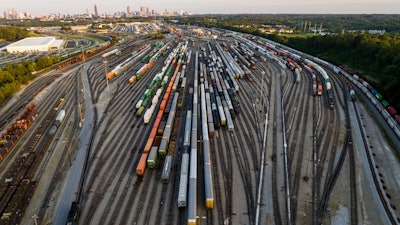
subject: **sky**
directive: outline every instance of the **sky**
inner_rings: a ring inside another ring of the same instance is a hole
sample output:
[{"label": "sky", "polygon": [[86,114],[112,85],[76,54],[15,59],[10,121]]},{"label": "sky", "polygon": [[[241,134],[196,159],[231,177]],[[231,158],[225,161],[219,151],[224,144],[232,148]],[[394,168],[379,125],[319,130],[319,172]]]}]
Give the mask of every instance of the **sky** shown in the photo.
[{"label": "sky", "polygon": [[158,12],[166,9],[170,12],[175,11],[183,11],[192,12],[198,14],[208,14],[221,13],[225,14],[248,13],[256,13],[277,14],[288,13],[311,14],[400,14],[400,0],[305,0],[301,1],[297,0],[119,0],[115,1],[109,0],[69,0],[65,1],[57,0],[1,0],[0,8],[1,13],[6,10],[16,9],[18,13],[29,12],[35,17],[42,13],[47,15],[51,13],[74,14],[86,14],[86,8],[90,8],[93,14],[95,3],[97,6],[100,14],[105,13],[112,14],[121,11],[126,12],[127,6],[130,6],[131,11],[139,11],[140,6],[150,7],[151,11],[153,9]]}]

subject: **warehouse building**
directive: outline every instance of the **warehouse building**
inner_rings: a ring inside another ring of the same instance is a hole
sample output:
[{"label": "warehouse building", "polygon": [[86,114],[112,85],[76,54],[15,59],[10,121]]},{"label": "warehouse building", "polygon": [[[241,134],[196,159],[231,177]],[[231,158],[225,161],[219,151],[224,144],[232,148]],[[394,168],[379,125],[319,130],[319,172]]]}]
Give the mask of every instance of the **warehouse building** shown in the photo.
[{"label": "warehouse building", "polygon": [[64,41],[62,40],[58,40],[53,36],[49,36],[47,37],[34,37],[26,38],[6,46],[7,51],[11,53],[26,52],[41,52],[45,51],[56,50],[62,48]]}]

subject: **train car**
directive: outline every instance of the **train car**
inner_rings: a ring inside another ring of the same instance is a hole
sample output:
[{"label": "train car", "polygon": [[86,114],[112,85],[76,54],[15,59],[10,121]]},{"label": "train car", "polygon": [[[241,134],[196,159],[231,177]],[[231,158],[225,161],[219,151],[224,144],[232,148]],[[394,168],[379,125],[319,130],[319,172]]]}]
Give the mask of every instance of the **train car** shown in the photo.
[{"label": "train car", "polygon": [[396,122],[400,124],[400,115],[395,115],[395,120],[398,121]]},{"label": "train car", "polygon": [[193,94],[192,123],[191,130],[192,128],[191,140],[189,172],[189,185],[188,194],[187,199],[188,197],[187,222],[188,225],[192,225],[196,224],[197,204],[197,131],[198,127],[197,125],[198,115],[197,117],[198,109],[198,51],[195,54],[195,70],[194,77]]},{"label": "train car", "polygon": [[382,100],[381,102],[384,107],[384,108],[388,108],[389,107],[389,103],[385,100]]},{"label": "train car", "polygon": [[147,161],[148,153],[143,153],[141,156],[140,160],[137,166],[136,171],[137,175],[142,176],[144,173],[146,166]]},{"label": "train car", "polygon": [[226,117],[223,106],[222,105],[222,104],[221,100],[219,96],[216,96],[217,107],[219,115],[220,121],[221,126],[225,126],[226,124]]},{"label": "train car", "polygon": [[55,134],[57,130],[57,126],[53,125],[49,131],[48,134],[51,136]]},{"label": "train car", "polygon": [[153,146],[153,148],[152,146],[149,154],[147,158],[147,167],[150,168],[155,168],[157,160],[158,152],[158,148],[157,146]]},{"label": "train car", "polygon": [[147,109],[145,113],[143,118],[144,120],[144,124],[150,123],[149,122],[153,114],[155,109],[155,105],[153,103],[150,108]]},{"label": "train car", "polygon": [[328,105],[330,109],[333,109],[334,105],[333,101],[333,97],[332,90],[328,89],[330,90],[327,90]]},{"label": "train car", "polygon": [[224,107],[224,109],[226,117],[226,124],[229,131],[234,131],[234,125],[233,120],[230,113],[228,108],[226,107]]},{"label": "train car", "polygon": [[189,154],[187,153],[183,153],[182,155],[181,166],[180,179],[179,183],[178,198],[178,207],[187,207],[187,191],[188,185],[189,165]]},{"label": "train car", "polygon": [[139,106],[141,107],[137,110],[136,115],[139,117],[142,115],[145,109],[145,107],[143,106]]},{"label": "train car", "polygon": [[59,126],[63,120],[65,116],[65,110],[61,110],[58,114],[55,120],[54,124],[50,129],[48,133],[51,136],[55,134]]},{"label": "train car", "polygon": [[299,70],[296,66],[294,73],[295,73],[295,81],[296,83],[300,83],[301,75]]},{"label": "train car", "polygon": [[192,117],[191,113],[192,114],[191,110],[188,110],[187,113],[185,125],[184,138],[183,144],[184,148],[186,146],[190,146],[190,140],[191,130],[192,118],[190,117]]},{"label": "train car", "polygon": [[393,117],[395,117],[397,113],[397,110],[392,106],[388,106],[387,108],[387,112]]},{"label": "train car", "polygon": [[157,134],[157,135],[161,135],[165,132],[164,131],[166,125],[166,121],[161,121],[158,127]]},{"label": "train car", "polygon": [[351,89],[349,92],[351,100],[354,101],[356,101],[357,98],[354,90]]},{"label": "train car", "polygon": [[72,202],[70,210],[68,214],[67,221],[67,225],[73,225],[77,224],[78,218],[79,220],[80,212],[80,207],[78,202],[74,201],[75,202]]},{"label": "train car", "polygon": [[163,168],[161,178],[163,183],[167,183],[169,182],[170,172],[171,174],[172,162],[172,157],[171,155],[167,155],[165,159]]},{"label": "train car", "polygon": [[321,96],[322,94],[322,85],[320,84],[318,84],[318,87],[317,92],[318,96]]},{"label": "train car", "polygon": [[129,83],[133,84],[131,83],[135,83],[133,82],[136,81],[136,77],[137,79],[136,75],[133,75],[131,78],[130,76]]},{"label": "train car", "polygon": [[210,163],[206,163],[204,166],[205,192],[205,204],[207,209],[213,209],[214,207],[214,200],[213,187],[212,180],[211,165]]},{"label": "train car", "polygon": [[197,204],[197,156],[197,149],[192,149],[190,155],[190,165],[189,178],[189,182],[188,203],[189,201],[188,208],[188,220],[187,224],[189,225],[193,225],[197,224],[196,220]]},{"label": "train car", "polygon": [[379,101],[382,101],[383,99],[383,97],[380,93],[376,93],[375,96]]},{"label": "train car", "polygon": [[57,126],[62,122],[65,116],[65,110],[61,110],[58,114],[56,118],[56,122]]}]

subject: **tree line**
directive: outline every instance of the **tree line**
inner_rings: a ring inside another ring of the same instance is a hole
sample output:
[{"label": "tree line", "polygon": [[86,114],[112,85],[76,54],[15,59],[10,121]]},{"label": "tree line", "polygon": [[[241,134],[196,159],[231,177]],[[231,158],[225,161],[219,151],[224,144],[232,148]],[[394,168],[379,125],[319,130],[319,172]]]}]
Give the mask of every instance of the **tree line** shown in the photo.
[{"label": "tree line", "polygon": [[398,89],[400,86],[400,40],[394,39],[387,35],[348,34],[343,35],[334,35],[316,36],[309,38],[288,38],[281,43],[296,49],[319,57],[338,65],[344,65],[353,69],[356,73],[364,78],[376,89],[382,94],[387,101],[397,109],[400,110],[400,93]]},{"label": "tree line", "polygon": [[15,41],[28,37],[29,32],[24,28],[14,27],[0,27],[0,39],[3,39],[7,41]]},{"label": "tree line", "polygon": [[254,14],[240,14],[238,15],[200,15],[182,18],[178,17],[174,17],[166,18],[167,21],[177,20],[184,24],[189,24],[210,27],[234,27],[241,26],[249,28],[259,28],[263,25],[283,25],[291,28],[300,34],[304,29],[305,25],[319,28],[322,26],[324,32],[333,33],[340,33],[343,31],[349,31],[356,30],[360,31],[365,30],[384,30],[391,34],[400,33],[400,15],[396,14],[391,15],[375,14],[358,15],[350,14],[331,15],[317,14],[262,14],[258,15]]},{"label": "tree line", "polygon": [[23,84],[27,84],[36,77],[31,73],[35,71],[39,71],[48,67],[61,61],[58,57],[50,56],[44,56],[46,57],[39,58],[33,61],[29,62],[23,62],[16,64],[12,64],[10,63],[6,65],[6,67],[0,70],[0,106],[6,100],[11,97],[13,93],[17,92]]}]

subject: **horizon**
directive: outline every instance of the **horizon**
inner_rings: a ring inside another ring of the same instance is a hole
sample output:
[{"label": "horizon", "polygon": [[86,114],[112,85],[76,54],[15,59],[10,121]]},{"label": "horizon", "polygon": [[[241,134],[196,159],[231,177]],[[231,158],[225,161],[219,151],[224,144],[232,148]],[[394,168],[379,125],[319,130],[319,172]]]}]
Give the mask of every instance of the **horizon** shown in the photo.
[{"label": "horizon", "polygon": [[131,12],[140,11],[141,6],[145,7],[158,13],[166,10],[170,13],[175,11],[180,12],[191,12],[198,15],[217,14],[319,14],[393,14],[395,15],[400,14],[400,1],[392,0],[386,0],[379,2],[372,0],[351,0],[351,2],[343,0],[322,2],[318,0],[309,0],[299,3],[295,0],[287,0],[283,3],[270,1],[250,0],[245,2],[237,0],[232,0],[228,2],[224,0],[194,0],[190,2],[184,2],[177,0],[172,0],[160,3],[155,0],[140,0],[134,1],[122,0],[117,3],[94,0],[89,0],[84,3],[73,0],[66,2],[56,2],[53,0],[42,0],[41,4],[31,4],[27,3],[23,0],[6,0],[2,5],[1,11],[10,11],[14,8],[19,13],[29,12],[34,18],[42,14],[48,15],[56,13],[75,15],[80,14],[86,14],[86,10],[90,8],[91,13],[94,13],[94,6],[96,4],[100,15],[105,14],[112,15],[119,12],[127,12],[128,5]]}]

